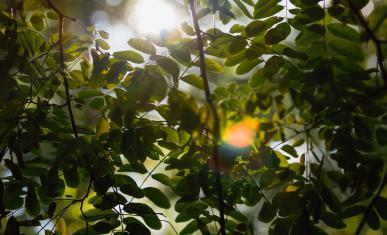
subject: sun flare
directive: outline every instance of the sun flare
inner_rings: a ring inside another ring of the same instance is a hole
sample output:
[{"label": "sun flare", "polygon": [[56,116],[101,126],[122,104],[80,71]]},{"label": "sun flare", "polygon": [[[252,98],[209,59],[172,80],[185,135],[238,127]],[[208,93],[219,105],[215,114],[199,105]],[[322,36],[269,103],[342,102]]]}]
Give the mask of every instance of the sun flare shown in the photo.
[{"label": "sun flare", "polygon": [[139,0],[137,4],[134,12],[136,23],[136,27],[139,32],[146,34],[156,34],[163,30],[169,30],[178,27],[178,23],[177,16],[174,10],[171,5],[166,2],[168,1],[162,0]]},{"label": "sun flare", "polygon": [[252,144],[254,141],[257,132],[259,127],[259,124],[257,120],[250,118],[246,118],[240,122],[232,124],[232,125],[226,128],[223,135],[223,141],[224,141],[228,144],[236,148],[245,148]]}]

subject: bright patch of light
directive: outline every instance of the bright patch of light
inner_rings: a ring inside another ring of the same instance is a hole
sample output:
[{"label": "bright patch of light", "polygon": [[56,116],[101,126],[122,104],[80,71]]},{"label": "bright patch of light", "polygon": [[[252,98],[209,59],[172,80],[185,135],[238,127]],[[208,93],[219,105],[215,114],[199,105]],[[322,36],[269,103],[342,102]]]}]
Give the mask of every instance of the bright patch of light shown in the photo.
[{"label": "bright patch of light", "polygon": [[257,120],[250,118],[245,118],[245,119],[226,128],[223,135],[223,141],[232,146],[238,148],[245,148],[249,146],[253,143],[257,133],[259,126],[259,124]]},{"label": "bright patch of light", "polygon": [[106,3],[109,5],[113,6],[117,6],[121,4],[122,2],[122,0],[106,0]]},{"label": "bright patch of light", "polygon": [[146,34],[156,34],[163,30],[169,30],[178,27],[178,23],[177,16],[173,8],[164,0],[139,0],[134,11],[134,18],[136,21],[136,27],[139,32]]}]

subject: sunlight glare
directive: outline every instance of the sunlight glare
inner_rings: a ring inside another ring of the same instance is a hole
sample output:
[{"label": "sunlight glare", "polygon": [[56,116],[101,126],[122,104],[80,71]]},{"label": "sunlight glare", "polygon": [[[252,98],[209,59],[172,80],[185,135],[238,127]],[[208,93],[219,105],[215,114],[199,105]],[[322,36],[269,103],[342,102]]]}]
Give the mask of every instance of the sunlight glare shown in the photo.
[{"label": "sunlight glare", "polygon": [[136,6],[134,13],[138,31],[145,34],[153,34],[158,33],[163,30],[169,30],[178,27],[177,17],[173,8],[164,0],[139,0]]},{"label": "sunlight glare", "polygon": [[259,127],[259,124],[257,120],[250,118],[246,118],[240,122],[231,125],[231,126],[227,127],[223,135],[223,140],[228,144],[236,148],[245,148],[252,144],[254,141],[257,132]]}]

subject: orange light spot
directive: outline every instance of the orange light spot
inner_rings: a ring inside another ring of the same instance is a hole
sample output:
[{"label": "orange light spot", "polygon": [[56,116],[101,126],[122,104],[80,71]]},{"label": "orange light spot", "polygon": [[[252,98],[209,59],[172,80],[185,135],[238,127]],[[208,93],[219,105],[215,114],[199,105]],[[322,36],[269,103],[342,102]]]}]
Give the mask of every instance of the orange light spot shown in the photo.
[{"label": "orange light spot", "polygon": [[240,122],[232,124],[232,125],[226,128],[223,135],[223,140],[228,144],[233,146],[234,147],[239,148],[243,148],[247,147],[253,143],[257,132],[259,127],[259,124],[257,120],[250,118],[246,118]]}]

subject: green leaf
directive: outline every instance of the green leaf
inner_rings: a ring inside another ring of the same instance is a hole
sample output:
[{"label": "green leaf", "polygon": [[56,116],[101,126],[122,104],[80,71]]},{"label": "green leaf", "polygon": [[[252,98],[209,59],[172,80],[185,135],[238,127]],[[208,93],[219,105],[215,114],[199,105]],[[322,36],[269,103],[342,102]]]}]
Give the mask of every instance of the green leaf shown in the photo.
[{"label": "green leaf", "polygon": [[115,52],[113,53],[113,57],[114,57],[121,60],[128,61],[132,61],[130,62],[141,64],[139,63],[144,63],[144,58],[138,53],[134,51],[126,50],[128,51],[123,51]]},{"label": "green leaf", "polygon": [[364,57],[360,47],[356,44],[351,43],[347,41],[337,39],[337,40],[332,41],[328,42],[329,47],[336,52],[341,55],[347,57],[347,58],[355,61],[359,61],[359,62],[364,60]]},{"label": "green leaf", "polygon": [[8,220],[4,233],[4,235],[18,235],[20,234],[19,229],[19,224],[15,217],[11,216]]},{"label": "green leaf", "polygon": [[180,69],[178,65],[174,60],[167,57],[161,56],[154,56],[150,59],[154,59],[160,67],[166,71],[168,73],[175,79],[179,79],[178,78],[180,74]]},{"label": "green leaf", "polygon": [[298,147],[304,144],[305,143],[305,139],[298,139],[300,140],[296,140],[292,145],[293,148]]},{"label": "green leaf", "polygon": [[25,205],[27,213],[31,216],[35,216],[39,214],[41,210],[40,203],[38,199],[36,194],[35,187],[31,185],[29,185],[28,188],[27,195],[25,199]]},{"label": "green leaf", "polygon": [[279,215],[284,217],[286,216],[293,215],[297,215],[301,213],[303,207],[303,203],[301,199],[296,192],[282,192],[275,195],[272,201],[275,208],[279,209]]},{"label": "green leaf", "polygon": [[78,171],[76,167],[70,166],[69,167],[63,170],[64,180],[65,178],[66,184],[67,186],[73,188],[77,188],[80,182],[78,174]]},{"label": "green leaf", "polygon": [[97,98],[96,98],[92,100],[89,104],[89,106],[93,109],[98,110],[102,109],[102,108],[105,104],[105,99],[101,97]]},{"label": "green leaf", "polygon": [[73,233],[73,235],[99,235],[100,233],[96,231],[91,227],[87,228],[89,229],[83,228],[78,230]]},{"label": "green leaf", "polygon": [[182,78],[181,80],[199,89],[203,89],[204,87],[203,82],[201,77],[195,74],[190,74],[192,75],[187,75],[183,77]]},{"label": "green leaf", "polygon": [[236,33],[241,33],[245,31],[245,26],[238,24],[234,24],[230,29],[230,31],[229,32],[233,34]]},{"label": "green leaf", "polygon": [[160,173],[152,175],[152,178],[167,186],[172,186],[172,183],[169,177],[163,174]]},{"label": "green leaf", "polygon": [[51,204],[50,202],[47,212],[48,217],[51,218],[54,216],[57,206],[57,203],[56,202],[52,202]]},{"label": "green leaf", "polygon": [[327,26],[327,27],[330,32],[336,36],[346,39],[350,41],[357,42],[361,42],[361,35],[354,29],[344,24],[340,23],[332,23]]},{"label": "green leaf", "polygon": [[194,174],[190,174],[192,175],[189,175],[180,180],[176,185],[174,189],[175,193],[180,196],[187,196],[196,197],[199,195],[200,191],[200,186],[199,182],[198,175]]},{"label": "green leaf", "polygon": [[23,184],[17,181],[13,181],[15,182],[11,182],[5,185],[4,198],[3,197],[4,200],[5,208],[11,210],[15,210],[23,206],[23,202],[24,202],[23,198],[21,196]]},{"label": "green leaf", "polygon": [[133,213],[138,215],[142,217],[144,221],[150,228],[158,230],[161,229],[162,225],[157,215],[153,210],[153,209],[146,205],[141,203],[129,203],[124,206],[124,211],[128,213]]},{"label": "green leaf", "polygon": [[238,53],[246,48],[247,44],[247,40],[241,37],[234,37],[234,38],[231,43],[229,49],[230,54],[234,54]]},{"label": "green leaf", "polygon": [[387,220],[387,201],[386,199],[382,197],[377,197],[379,198],[376,198],[374,206],[379,215],[382,219]]},{"label": "green leaf", "polygon": [[386,32],[382,30],[386,28],[381,26],[385,26],[387,23],[387,6],[382,4],[377,7],[374,8],[374,9],[368,17],[368,21],[369,25],[373,32],[375,32],[379,33],[379,31],[383,31],[380,33]]},{"label": "green leaf", "polygon": [[180,233],[180,235],[188,235],[192,234],[200,228],[198,226],[196,220],[193,220],[185,226]]},{"label": "green leaf", "polygon": [[296,158],[298,157],[297,151],[291,146],[289,145],[284,145],[281,149],[293,157]]},{"label": "green leaf", "polygon": [[156,188],[148,187],[149,188],[144,188],[143,191],[146,197],[147,197],[158,206],[161,208],[168,209],[171,207],[170,201],[169,200],[165,195],[165,194],[160,191],[160,190]]},{"label": "green leaf", "polygon": [[144,193],[137,185],[134,181],[130,183],[129,182],[125,184],[120,187],[121,192],[127,195],[133,196],[135,198],[142,198],[144,197]]},{"label": "green leaf", "polygon": [[269,30],[265,35],[265,40],[267,44],[271,45],[276,44],[284,40],[288,37],[291,32],[291,29],[288,23],[281,23],[276,26],[276,27]]},{"label": "green leaf", "polygon": [[184,22],[181,26],[182,30],[188,35],[191,36],[195,36],[196,34],[192,27],[190,25],[189,26],[187,22]]},{"label": "green leaf", "polygon": [[[217,61],[212,59],[206,58],[206,62],[207,70],[213,72],[218,73],[222,73],[224,70],[223,66]],[[193,64],[198,67],[200,66],[200,62],[198,61],[197,61]]]},{"label": "green leaf", "polygon": [[262,70],[263,75],[267,77],[267,78],[271,78],[280,71],[282,67],[285,62],[283,58],[278,56],[272,56],[267,60],[265,65],[263,69]]},{"label": "green leaf", "polygon": [[260,211],[259,212],[258,219],[263,222],[266,223],[268,223],[272,221],[276,215],[276,211],[268,202],[264,202],[262,207]]},{"label": "green leaf", "polygon": [[236,69],[236,73],[239,75],[241,75],[245,74],[249,72],[253,69],[259,64],[263,62],[264,61],[260,59],[256,59],[254,60],[245,60],[241,63],[239,65]]},{"label": "green leaf", "polygon": [[257,20],[252,22],[247,25],[245,30],[248,37],[252,37],[257,36],[264,32],[266,30],[267,26],[265,22]]},{"label": "green leaf", "polygon": [[346,209],[340,213],[340,218],[344,219],[346,218],[350,218],[358,215],[363,213],[365,209],[365,207],[363,206],[355,206],[351,207],[347,209]]},{"label": "green leaf", "polygon": [[247,17],[252,18],[253,18],[253,17],[245,5],[239,0],[234,0],[234,1],[241,10]]},{"label": "green leaf", "polygon": [[375,133],[376,138],[378,143],[382,146],[383,146],[387,145],[387,130],[383,128],[378,128]]},{"label": "green leaf", "polygon": [[108,38],[109,40],[109,34],[106,32],[101,30],[100,29],[99,34],[102,38],[107,40]]},{"label": "green leaf", "polygon": [[103,96],[104,95],[101,91],[97,90],[83,90],[78,93],[78,97],[81,98],[85,99],[99,96]]},{"label": "green leaf", "polygon": [[244,60],[246,58],[245,51],[241,51],[241,52],[226,58],[224,65],[229,67],[234,66],[238,64]]},{"label": "green leaf", "polygon": [[89,222],[93,222],[98,221],[102,219],[107,219],[107,220],[111,219],[115,219],[118,218],[118,215],[113,213],[115,211],[111,210],[106,210],[92,209],[84,212],[86,216],[87,217]]},{"label": "green leaf", "polygon": [[99,221],[95,224],[91,226],[92,229],[101,234],[105,234],[110,232],[116,228],[120,225],[120,222],[117,220],[108,220],[104,221]]},{"label": "green leaf", "polygon": [[170,51],[170,55],[175,59],[181,63],[183,64],[187,64],[191,62],[191,54],[189,50],[187,48],[183,47],[177,47],[175,48],[171,48]]},{"label": "green leaf", "polygon": [[40,31],[44,29],[44,20],[43,22],[44,15],[40,13],[36,13],[31,16],[30,21],[33,27],[38,31]]},{"label": "green leaf", "polygon": [[296,51],[290,48],[286,48],[283,50],[283,54],[286,56],[287,56],[291,58],[295,58],[303,60],[306,60],[308,57],[306,53],[302,52]]},{"label": "green leaf", "polygon": [[53,11],[48,11],[46,14],[49,19],[54,20],[58,20],[59,18],[57,13]]},{"label": "green leaf", "polygon": [[338,217],[334,214],[329,212],[324,212],[321,216],[322,221],[327,225],[333,228],[340,229],[345,228],[346,226],[346,224]]},{"label": "green leaf", "polygon": [[154,45],[150,42],[147,40],[143,39],[139,39],[133,38],[135,39],[130,39],[128,42],[129,45],[135,49],[142,52],[146,54],[155,55],[156,53],[156,49]]},{"label": "green leaf", "polygon": [[263,75],[261,70],[259,70],[250,78],[249,82],[249,86],[252,88],[258,88],[264,84],[267,79],[264,75]]},{"label": "green leaf", "polygon": [[151,235],[151,233],[149,229],[142,223],[138,220],[134,218],[130,217],[126,217],[125,219],[124,217],[124,223],[126,226],[125,230],[130,234],[137,235]]},{"label": "green leaf", "polygon": [[255,4],[254,8],[254,12],[253,15],[255,19],[265,18],[273,15],[281,11],[284,7],[277,4],[282,1],[280,0],[260,0]]},{"label": "green leaf", "polygon": [[97,39],[96,42],[98,46],[104,50],[109,50],[110,48],[110,46],[105,40],[101,39]]},{"label": "green leaf", "polygon": [[380,227],[380,222],[379,218],[376,213],[375,210],[372,209],[369,214],[366,221],[367,225],[373,230],[378,230]]}]

